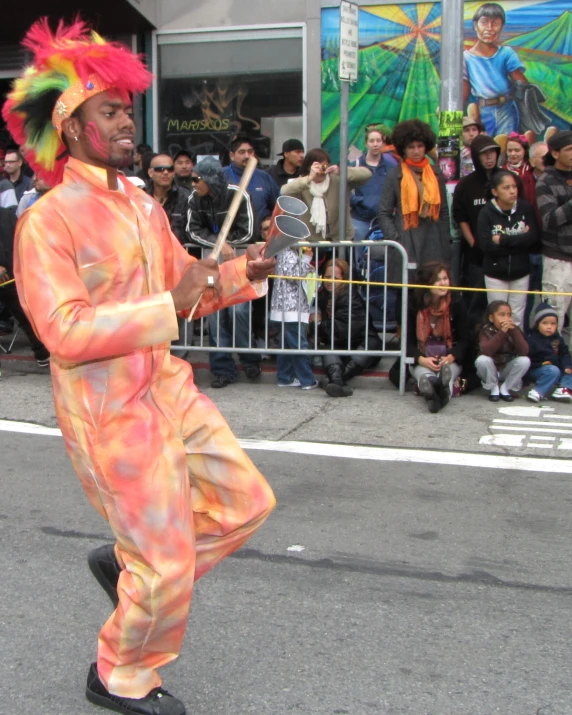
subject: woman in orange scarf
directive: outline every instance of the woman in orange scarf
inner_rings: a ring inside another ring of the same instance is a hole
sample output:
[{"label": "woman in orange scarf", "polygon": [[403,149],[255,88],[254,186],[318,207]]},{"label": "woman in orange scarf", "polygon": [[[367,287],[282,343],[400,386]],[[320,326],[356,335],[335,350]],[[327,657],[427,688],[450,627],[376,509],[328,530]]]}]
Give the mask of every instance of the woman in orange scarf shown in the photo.
[{"label": "woman in orange scarf", "polygon": [[[407,120],[396,125],[392,137],[392,142],[402,161],[400,165],[389,172],[383,188],[379,210],[379,223],[385,239],[399,242],[407,252],[410,270],[409,277],[410,283],[416,268],[430,261],[443,261],[448,263],[450,258],[450,227],[445,182],[440,170],[432,166],[426,154],[435,147],[436,137],[430,126],[419,120]],[[399,283],[402,277],[402,261],[397,251],[390,249],[387,270],[388,281]]]}]

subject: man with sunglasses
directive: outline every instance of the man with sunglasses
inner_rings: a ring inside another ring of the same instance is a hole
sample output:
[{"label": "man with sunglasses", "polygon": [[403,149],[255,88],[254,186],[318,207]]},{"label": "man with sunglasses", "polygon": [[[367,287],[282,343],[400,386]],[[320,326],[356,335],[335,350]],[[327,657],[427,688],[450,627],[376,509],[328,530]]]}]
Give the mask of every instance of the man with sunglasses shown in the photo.
[{"label": "man with sunglasses", "polygon": [[145,191],[160,203],[168,217],[171,229],[183,245],[186,241],[185,232],[187,203],[190,193],[184,186],[179,185],[174,181],[175,175],[175,168],[173,160],[168,154],[155,154],[151,161],[149,171],[149,180],[146,186]]}]

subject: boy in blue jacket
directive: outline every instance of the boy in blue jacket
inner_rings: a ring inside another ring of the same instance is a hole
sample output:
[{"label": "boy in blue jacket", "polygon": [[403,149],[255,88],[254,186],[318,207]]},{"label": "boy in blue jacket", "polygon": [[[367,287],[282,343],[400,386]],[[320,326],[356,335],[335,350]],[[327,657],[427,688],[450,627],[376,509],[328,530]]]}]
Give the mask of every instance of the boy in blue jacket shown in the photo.
[{"label": "boy in blue jacket", "polygon": [[529,346],[529,357],[531,361],[531,374],[536,383],[535,388],[528,391],[527,398],[531,401],[537,403],[549,396],[553,399],[563,402],[572,402],[572,358],[567,347],[558,330],[558,318],[556,310],[546,302],[541,302],[535,312],[534,326],[527,338]]}]

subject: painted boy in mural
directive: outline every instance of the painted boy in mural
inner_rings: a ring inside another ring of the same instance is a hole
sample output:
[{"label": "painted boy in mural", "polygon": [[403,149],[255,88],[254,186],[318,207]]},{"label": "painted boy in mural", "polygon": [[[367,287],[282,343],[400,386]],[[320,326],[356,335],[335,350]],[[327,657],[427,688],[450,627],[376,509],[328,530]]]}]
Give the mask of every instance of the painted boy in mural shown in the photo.
[{"label": "painted boy in mural", "polygon": [[472,47],[464,52],[464,103],[466,107],[470,94],[475,98],[478,109],[478,115],[488,135],[493,136],[531,129],[538,133],[546,127],[548,119],[538,104],[545,100],[545,96],[537,86],[528,83],[524,73],[525,67],[514,49],[500,43],[500,36],[506,21],[505,10],[498,3],[485,3],[478,8],[473,18],[473,24],[478,40]]},{"label": "painted boy in mural", "polygon": [[488,135],[508,134],[519,129],[520,117],[515,97],[515,83],[519,81],[525,83],[524,66],[514,49],[500,44],[500,36],[506,20],[504,9],[498,3],[486,3],[478,8],[473,18],[473,24],[478,39],[474,46],[464,52],[464,102],[466,106],[470,93],[476,98],[480,119]]}]

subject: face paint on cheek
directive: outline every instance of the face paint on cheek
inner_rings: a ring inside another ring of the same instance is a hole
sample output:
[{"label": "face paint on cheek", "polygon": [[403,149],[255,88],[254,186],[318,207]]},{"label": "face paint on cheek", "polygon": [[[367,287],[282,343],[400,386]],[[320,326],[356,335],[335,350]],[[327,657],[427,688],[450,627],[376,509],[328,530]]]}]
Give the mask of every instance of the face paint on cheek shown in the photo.
[{"label": "face paint on cheek", "polygon": [[92,122],[88,122],[85,127],[85,131],[84,132],[89,142],[95,153],[99,155],[102,158],[108,158],[108,149],[102,140],[97,126]]}]

